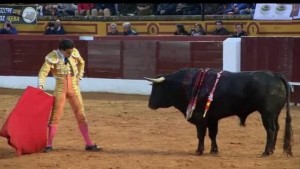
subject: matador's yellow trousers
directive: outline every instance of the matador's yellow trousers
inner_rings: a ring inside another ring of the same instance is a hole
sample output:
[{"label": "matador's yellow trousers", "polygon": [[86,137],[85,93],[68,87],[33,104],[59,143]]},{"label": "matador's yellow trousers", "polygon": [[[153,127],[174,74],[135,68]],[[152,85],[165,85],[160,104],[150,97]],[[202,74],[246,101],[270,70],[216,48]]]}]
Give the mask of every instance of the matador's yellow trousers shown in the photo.
[{"label": "matador's yellow trousers", "polygon": [[60,76],[61,77],[56,77],[56,84],[54,92],[55,100],[53,108],[49,122],[50,125],[57,125],[63,113],[66,100],[67,99],[68,99],[76,118],[79,125],[82,124],[86,124],[86,118],[84,112],[83,102],[78,83],[78,79],[68,74],[69,75],[64,75],[64,77]]}]

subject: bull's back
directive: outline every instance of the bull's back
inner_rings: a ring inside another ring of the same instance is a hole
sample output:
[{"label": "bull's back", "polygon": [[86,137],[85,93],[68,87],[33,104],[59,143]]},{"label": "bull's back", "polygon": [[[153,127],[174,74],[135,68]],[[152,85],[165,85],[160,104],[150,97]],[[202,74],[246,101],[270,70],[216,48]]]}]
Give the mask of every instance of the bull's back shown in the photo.
[{"label": "bull's back", "polygon": [[273,73],[269,71],[253,71],[249,72],[240,72],[236,73],[228,72],[224,72],[215,91],[214,101],[214,112],[218,113],[222,112],[222,116],[226,117],[232,115],[249,114],[254,111],[259,111],[270,108],[271,109],[281,110],[285,103],[285,99],[286,93],[285,87],[280,78]]}]

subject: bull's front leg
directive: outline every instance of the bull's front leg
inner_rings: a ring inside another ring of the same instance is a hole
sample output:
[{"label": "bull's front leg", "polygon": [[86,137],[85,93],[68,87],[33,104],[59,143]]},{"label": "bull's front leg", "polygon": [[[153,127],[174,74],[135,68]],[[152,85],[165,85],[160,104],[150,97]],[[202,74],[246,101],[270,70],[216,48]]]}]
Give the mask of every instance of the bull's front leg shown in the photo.
[{"label": "bull's front leg", "polygon": [[209,129],[209,136],[211,140],[211,148],[210,153],[213,154],[217,154],[218,152],[218,148],[216,140],[216,138],[218,131],[218,121],[216,120],[212,120],[214,121],[209,121],[208,127]]},{"label": "bull's front leg", "polygon": [[202,124],[196,124],[197,133],[198,141],[198,147],[196,151],[196,155],[202,155],[204,150],[204,141],[206,133],[206,126]]}]

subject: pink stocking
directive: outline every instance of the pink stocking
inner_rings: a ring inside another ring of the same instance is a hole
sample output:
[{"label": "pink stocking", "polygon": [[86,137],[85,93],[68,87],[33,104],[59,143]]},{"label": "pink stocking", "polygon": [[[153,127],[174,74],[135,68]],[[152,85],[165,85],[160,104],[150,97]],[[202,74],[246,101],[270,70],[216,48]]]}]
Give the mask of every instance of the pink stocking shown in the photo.
[{"label": "pink stocking", "polygon": [[89,136],[89,134],[88,125],[86,124],[79,124],[79,128],[84,139],[87,146],[94,145],[91,140]]},{"label": "pink stocking", "polygon": [[55,124],[50,125],[49,123],[48,128],[48,138],[47,147],[52,147],[52,143],[54,136],[56,133],[57,129],[57,125]]}]

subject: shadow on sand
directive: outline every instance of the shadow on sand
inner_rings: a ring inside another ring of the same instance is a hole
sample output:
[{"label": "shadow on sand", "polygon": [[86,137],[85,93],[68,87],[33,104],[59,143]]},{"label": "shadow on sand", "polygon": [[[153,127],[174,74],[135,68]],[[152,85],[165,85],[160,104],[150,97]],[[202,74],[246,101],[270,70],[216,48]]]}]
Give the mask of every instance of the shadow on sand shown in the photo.
[{"label": "shadow on sand", "polygon": [[0,159],[7,159],[17,157],[17,155],[14,150],[13,148],[0,147]]}]

